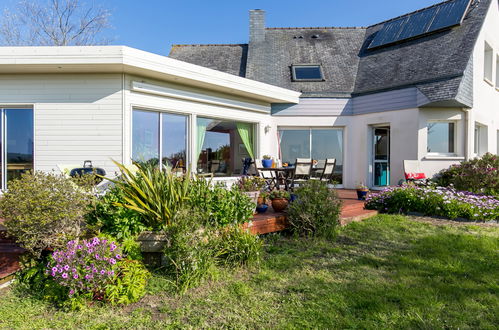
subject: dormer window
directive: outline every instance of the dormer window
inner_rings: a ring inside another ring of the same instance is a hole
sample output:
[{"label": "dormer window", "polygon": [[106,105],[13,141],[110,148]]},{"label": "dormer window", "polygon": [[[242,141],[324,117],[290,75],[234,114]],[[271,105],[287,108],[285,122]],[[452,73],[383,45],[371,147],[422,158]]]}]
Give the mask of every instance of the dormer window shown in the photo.
[{"label": "dormer window", "polygon": [[299,65],[292,65],[292,77],[293,81],[324,81],[321,65],[313,64],[301,64]]}]

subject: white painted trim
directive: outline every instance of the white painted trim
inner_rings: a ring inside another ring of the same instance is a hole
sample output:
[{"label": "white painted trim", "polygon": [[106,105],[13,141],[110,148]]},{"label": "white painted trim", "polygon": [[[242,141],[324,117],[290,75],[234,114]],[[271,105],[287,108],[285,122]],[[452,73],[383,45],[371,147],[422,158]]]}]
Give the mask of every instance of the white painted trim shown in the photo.
[{"label": "white painted trim", "polygon": [[301,93],[200,66],[184,62],[167,57],[124,46],[76,46],[54,47],[40,47],[0,47],[0,73],[86,73],[90,72],[109,73],[129,73],[219,91],[229,94],[241,96],[270,103],[298,103]]},{"label": "white painted trim", "polygon": [[255,104],[244,102],[229,100],[225,98],[221,98],[202,94],[184,91],[177,89],[170,88],[134,81],[132,81],[131,91],[162,96],[208,104],[228,107],[238,109],[253,111],[263,113],[270,114],[270,109],[271,108]]}]

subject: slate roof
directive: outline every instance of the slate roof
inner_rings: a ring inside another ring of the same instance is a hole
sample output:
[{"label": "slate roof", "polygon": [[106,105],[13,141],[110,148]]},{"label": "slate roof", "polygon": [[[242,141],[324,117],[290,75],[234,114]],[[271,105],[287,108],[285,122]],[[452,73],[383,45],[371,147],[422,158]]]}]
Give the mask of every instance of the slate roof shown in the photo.
[{"label": "slate roof", "polygon": [[[302,97],[347,97],[410,87],[417,87],[428,99],[427,105],[438,106],[472,106],[472,76],[471,64],[472,53],[486,14],[492,0],[475,0],[469,10],[462,25],[448,30],[375,50],[367,50],[370,41],[387,21],[365,28],[265,28],[265,41],[241,45],[193,45],[173,46],[170,56],[177,59],[235,74],[259,81],[303,92]],[[322,82],[293,82],[291,78],[290,65],[305,63],[322,64],[325,80]]]}]

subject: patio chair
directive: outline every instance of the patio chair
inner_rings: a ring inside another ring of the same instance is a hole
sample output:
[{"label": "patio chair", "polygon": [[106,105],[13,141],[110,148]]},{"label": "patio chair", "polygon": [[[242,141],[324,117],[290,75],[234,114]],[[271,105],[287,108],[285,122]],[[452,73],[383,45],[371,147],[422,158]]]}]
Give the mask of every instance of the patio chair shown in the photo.
[{"label": "patio chair", "polygon": [[292,175],[291,182],[291,186],[290,184],[291,189],[294,189],[296,184],[304,183],[305,182],[310,179],[311,172],[312,168],[312,160],[308,158],[297,158],[295,162],[295,166],[294,171]]},{"label": "patio chair", "polygon": [[317,180],[321,178],[323,174],[326,164],[326,160],[318,160],[316,165],[312,167],[311,179],[313,179]]},{"label": "patio chair", "polygon": [[275,175],[276,174],[272,171],[261,171],[258,169],[263,167],[261,159],[255,159],[254,163],[255,167],[256,174],[265,180],[267,186],[269,190],[271,190],[275,187],[277,183]]},{"label": "patio chair", "polygon": [[404,172],[405,178],[407,182],[413,182],[417,184],[419,183],[423,184],[427,182],[428,180],[427,176],[426,175],[421,168],[421,164],[419,160],[404,160]]},{"label": "patio chair", "polygon": [[336,163],[336,159],[334,158],[330,158],[332,159],[328,159],[324,160],[325,164],[320,176],[318,177],[311,178],[311,179],[318,180],[329,183],[333,182],[334,172],[335,167]]}]

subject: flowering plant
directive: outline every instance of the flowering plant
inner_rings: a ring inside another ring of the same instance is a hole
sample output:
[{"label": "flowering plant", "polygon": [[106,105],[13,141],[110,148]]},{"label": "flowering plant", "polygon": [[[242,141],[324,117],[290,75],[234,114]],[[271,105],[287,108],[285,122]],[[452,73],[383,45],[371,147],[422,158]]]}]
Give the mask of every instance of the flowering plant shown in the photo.
[{"label": "flowering plant", "polygon": [[102,300],[104,295],[106,285],[112,282],[119,271],[118,261],[122,260],[122,252],[115,242],[109,242],[108,240],[95,237],[93,239],[80,241],[82,242],[72,241],[68,242],[65,250],[58,250],[53,253],[47,266],[46,273],[56,281],[60,285],[68,288],[68,293],[70,297],[80,294],[91,294],[93,299]]},{"label": "flowering plant", "polygon": [[452,219],[461,218],[472,220],[495,220],[499,219],[499,200],[495,197],[463,191],[459,191],[451,187],[443,188],[441,187],[404,185],[400,187],[390,187],[378,193],[374,193],[368,196],[366,200],[366,208],[378,210],[382,212],[391,213],[419,212],[427,215],[442,216]]}]

